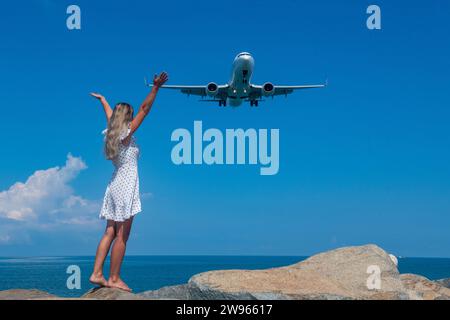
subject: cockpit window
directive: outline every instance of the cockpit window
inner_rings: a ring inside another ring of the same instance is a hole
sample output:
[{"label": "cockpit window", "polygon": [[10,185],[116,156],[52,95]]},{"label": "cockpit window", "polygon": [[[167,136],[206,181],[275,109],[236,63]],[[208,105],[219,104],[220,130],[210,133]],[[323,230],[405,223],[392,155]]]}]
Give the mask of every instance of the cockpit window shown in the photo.
[{"label": "cockpit window", "polygon": [[246,55],[250,55],[250,54],[246,52],[243,52],[237,55],[239,56],[236,57],[240,57]]}]

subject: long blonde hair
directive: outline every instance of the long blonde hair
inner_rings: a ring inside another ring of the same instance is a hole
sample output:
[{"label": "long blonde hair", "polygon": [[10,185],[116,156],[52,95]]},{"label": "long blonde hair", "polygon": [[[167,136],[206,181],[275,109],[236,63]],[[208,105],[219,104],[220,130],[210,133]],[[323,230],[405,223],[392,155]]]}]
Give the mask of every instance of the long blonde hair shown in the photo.
[{"label": "long blonde hair", "polygon": [[127,129],[129,124],[133,118],[133,109],[129,103],[117,103],[114,109],[108,125],[104,147],[104,151],[107,159],[110,160],[114,159],[119,153],[119,146],[121,142],[121,138],[123,134]]}]

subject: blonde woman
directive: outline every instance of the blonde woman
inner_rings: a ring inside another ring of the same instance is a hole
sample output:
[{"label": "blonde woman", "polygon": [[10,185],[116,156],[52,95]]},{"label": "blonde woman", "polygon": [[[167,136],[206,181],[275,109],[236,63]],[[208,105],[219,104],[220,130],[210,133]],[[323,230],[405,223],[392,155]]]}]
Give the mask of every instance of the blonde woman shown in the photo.
[{"label": "blonde woman", "polygon": [[[136,117],[133,117],[133,108],[127,103],[118,103],[112,110],[107,101],[102,95],[95,93],[90,94],[100,101],[104,109],[107,120],[107,128],[103,132],[105,136],[104,150],[107,159],[113,162],[115,169],[111,180],[107,186],[100,214],[100,218],[107,220],[106,229],[97,249],[93,273],[89,279],[91,283],[101,286],[117,288],[130,292],[131,290],[120,277],[120,270],[132,224],[133,217],[142,210],[139,193],[139,179],[137,167],[137,162],[139,154],[139,149],[134,139],[133,134],[139,127],[149,112],[156,97],[158,90],[168,79],[167,73],[163,72],[159,75],[154,76],[152,89],[141,105]],[[109,279],[107,281],[103,274],[103,267],[105,259],[113,242],[111,253],[111,258]]]}]

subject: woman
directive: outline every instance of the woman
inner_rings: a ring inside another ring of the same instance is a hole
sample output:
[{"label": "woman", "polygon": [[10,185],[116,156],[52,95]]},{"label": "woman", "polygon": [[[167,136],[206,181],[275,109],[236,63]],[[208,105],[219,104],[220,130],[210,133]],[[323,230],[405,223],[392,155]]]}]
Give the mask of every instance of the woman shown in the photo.
[{"label": "woman", "polygon": [[[105,98],[101,95],[96,93],[90,94],[99,100],[103,106],[107,120],[107,129],[103,131],[105,138],[104,150],[107,159],[113,162],[115,170],[106,190],[100,214],[100,218],[107,220],[106,229],[97,249],[93,273],[89,279],[91,283],[101,286],[117,288],[131,292],[131,290],[120,277],[120,270],[132,224],[133,217],[142,210],[139,195],[139,180],[137,168],[137,161],[139,154],[139,149],[134,139],[133,134],[139,127],[149,112],[159,89],[168,79],[167,73],[163,72],[159,76],[155,75],[152,89],[141,105],[136,117],[133,117],[133,108],[127,103],[118,103],[112,110]],[[110,272],[108,282],[103,275],[103,269],[104,261],[114,240],[111,255]]]}]

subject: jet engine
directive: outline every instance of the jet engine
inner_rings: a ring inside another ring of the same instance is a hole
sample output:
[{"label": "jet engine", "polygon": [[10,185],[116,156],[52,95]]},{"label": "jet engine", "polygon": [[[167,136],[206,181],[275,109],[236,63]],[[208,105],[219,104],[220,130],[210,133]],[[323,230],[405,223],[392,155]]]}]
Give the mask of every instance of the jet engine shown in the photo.
[{"label": "jet engine", "polygon": [[217,95],[218,91],[218,85],[216,83],[212,82],[207,85],[206,90],[207,95],[212,97]]},{"label": "jet engine", "polygon": [[274,85],[272,83],[268,82],[264,84],[262,88],[263,90],[263,95],[265,96],[269,96],[273,95],[275,90],[274,89]]}]

